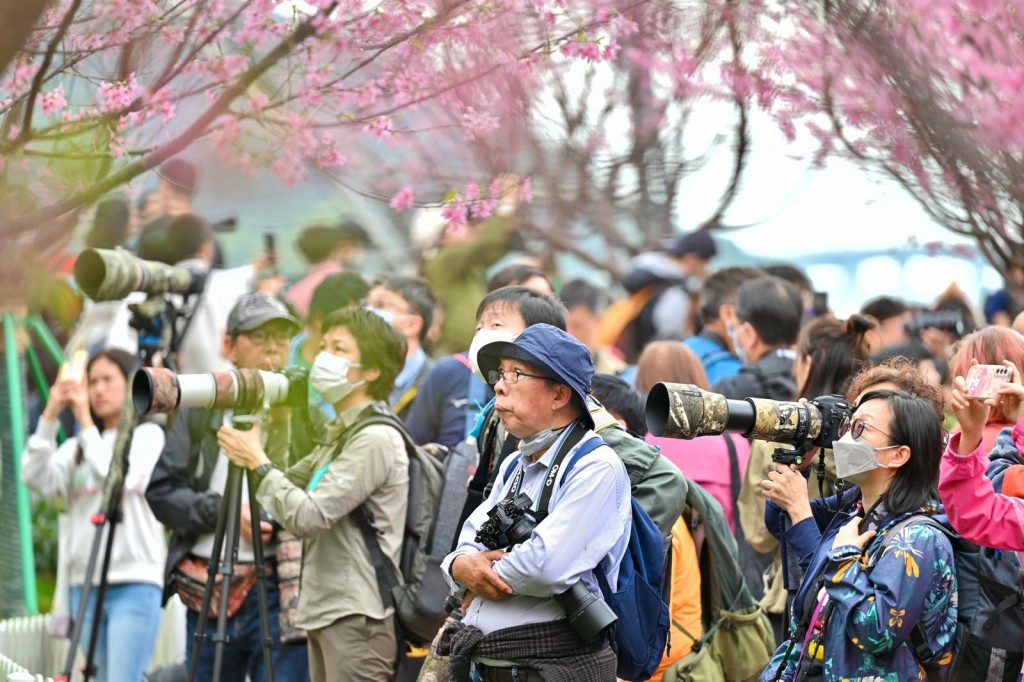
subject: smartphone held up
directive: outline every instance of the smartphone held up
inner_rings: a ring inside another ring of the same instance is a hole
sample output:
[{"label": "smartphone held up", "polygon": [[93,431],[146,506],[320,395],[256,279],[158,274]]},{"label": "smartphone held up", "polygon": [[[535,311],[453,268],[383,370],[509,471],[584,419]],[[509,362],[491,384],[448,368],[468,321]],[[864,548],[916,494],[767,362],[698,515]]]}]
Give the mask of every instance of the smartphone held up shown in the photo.
[{"label": "smartphone held up", "polygon": [[1012,370],[1004,365],[985,365],[979,364],[971,367],[966,378],[966,398],[974,400],[986,400],[998,397],[998,390],[1003,384],[1012,379]]}]

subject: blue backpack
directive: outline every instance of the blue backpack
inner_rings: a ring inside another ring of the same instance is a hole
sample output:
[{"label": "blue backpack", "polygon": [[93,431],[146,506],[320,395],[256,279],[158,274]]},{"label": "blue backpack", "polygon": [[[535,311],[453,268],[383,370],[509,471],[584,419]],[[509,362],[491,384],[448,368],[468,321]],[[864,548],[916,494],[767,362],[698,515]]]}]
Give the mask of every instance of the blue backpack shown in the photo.
[{"label": "blue backpack", "polygon": [[[670,622],[668,607],[662,596],[665,561],[665,546],[660,530],[637,501],[631,498],[632,518],[629,543],[619,568],[616,591],[612,592],[603,567],[599,565],[594,571],[606,601],[619,618],[613,630],[618,659],[616,675],[622,680],[648,680],[659,665],[665,652]],[[605,443],[600,437],[594,437],[582,444],[567,464],[562,475],[562,481],[569,475],[578,460]]]}]

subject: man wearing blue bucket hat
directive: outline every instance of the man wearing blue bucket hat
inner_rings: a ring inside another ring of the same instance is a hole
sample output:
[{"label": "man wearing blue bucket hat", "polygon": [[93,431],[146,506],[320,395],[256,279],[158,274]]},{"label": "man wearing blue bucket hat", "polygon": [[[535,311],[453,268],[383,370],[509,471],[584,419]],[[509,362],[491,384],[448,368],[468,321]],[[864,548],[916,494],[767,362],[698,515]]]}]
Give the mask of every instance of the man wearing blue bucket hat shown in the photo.
[{"label": "man wearing blue bucket hat", "polygon": [[[503,462],[490,496],[467,518],[456,548],[441,565],[454,590],[467,589],[463,619],[446,630],[438,647],[441,654],[450,654],[452,679],[468,679],[471,660],[484,681],[562,679],[606,681],[615,679],[616,657],[602,634],[594,642],[582,643],[579,625],[566,619],[565,594],[602,594],[593,570],[601,564],[610,580],[616,576],[630,537],[630,484],[622,461],[596,434],[587,401],[594,366],[589,349],[564,331],[544,323],[527,327],[513,342],[497,341],[484,346],[478,354],[480,371],[495,388],[495,408],[506,431],[521,441],[519,450]],[[502,525],[496,508],[523,516],[527,527]],[[564,474],[576,452],[586,453]]]}]

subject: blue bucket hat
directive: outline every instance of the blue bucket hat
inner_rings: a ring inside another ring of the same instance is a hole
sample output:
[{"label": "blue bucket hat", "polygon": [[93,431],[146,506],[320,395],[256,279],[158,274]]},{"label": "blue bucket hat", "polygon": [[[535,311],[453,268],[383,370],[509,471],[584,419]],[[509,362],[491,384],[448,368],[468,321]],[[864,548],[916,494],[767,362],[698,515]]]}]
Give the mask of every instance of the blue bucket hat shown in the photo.
[{"label": "blue bucket hat", "polygon": [[515,359],[530,364],[546,377],[569,387],[577,399],[587,426],[593,430],[595,424],[587,405],[587,399],[595,369],[591,353],[588,347],[564,331],[548,324],[540,323],[527,327],[513,342],[499,341],[490,343],[482,347],[478,354],[478,360],[482,374],[487,377],[490,371],[498,371],[501,359]]}]

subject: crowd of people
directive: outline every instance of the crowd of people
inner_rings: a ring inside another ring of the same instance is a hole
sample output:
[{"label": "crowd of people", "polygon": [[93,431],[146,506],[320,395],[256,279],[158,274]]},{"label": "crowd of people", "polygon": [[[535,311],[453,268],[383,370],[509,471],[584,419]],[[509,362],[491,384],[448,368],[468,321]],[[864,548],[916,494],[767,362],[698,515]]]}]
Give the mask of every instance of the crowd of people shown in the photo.
[{"label": "crowd of people", "polygon": [[[705,597],[723,578],[706,574],[710,539],[727,550],[764,649],[739,655],[765,680],[959,680],[982,664],[992,680],[1018,680],[1024,663],[1024,600],[1010,600],[996,613],[1017,643],[985,648],[983,664],[964,653],[976,643],[963,596],[980,583],[967,574],[966,542],[984,548],[972,555],[975,573],[1005,550],[1024,551],[1024,315],[1013,285],[986,304],[983,323],[953,286],[928,310],[891,296],[870,300],[846,319],[835,317],[804,273],[792,266],[716,267],[717,248],[711,232],[688,233],[634,260],[616,301],[602,285],[582,279],[564,282],[541,260],[526,258],[495,268],[517,245],[515,192],[507,192],[493,217],[464,226],[424,209],[413,228],[423,256],[417,274],[367,277],[359,270],[371,237],[354,221],[304,228],[296,243],[309,267],[301,277],[285,279],[272,252],[227,270],[211,224],[192,211],[199,176],[189,163],[173,160],[160,169],[160,187],[133,207],[114,199],[101,204],[86,243],[185,268],[205,281],[201,293],[167,299],[178,310],[176,346],[161,360],[181,373],[302,368],[302,405],[267,405],[252,428],[241,428],[235,408],[182,407],[164,421],[143,419],[134,429],[99,632],[86,628],[82,642],[97,638],[97,680],[145,680],[163,605],[175,594],[186,608],[187,658],[198,657],[198,679],[212,679],[217,642],[195,638],[207,581],[229,591],[226,614],[215,597],[206,615],[227,625],[220,680],[261,680],[269,659],[275,680],[556,680],[675,679],[715,657],[699,655],[724,629]],[[84,367],[68,362],[53,383],[22,457],[22,480],[37,494],[66,499],[70,528],[63,546],[72,616],[79,612],[94,513],[99,512],[140,339],[136,298],[85,304],[69,346],[88,355]],[[690,394],[813,404],[819,396],[842,395],[848,406],[828,443],[774,442],[719,428],[686,440],[649,432],[644,399],[661,382]],[[233,574],[216,579],[215,535],[232,464],[249,473],[255,498],[244,485]],[[668,616],[646,611],[629,620],[634,562],[654,555],[635,545],[645,527],[661,537],[655,583]],[[416,588],[443,590],[448,606],[426,638],[415,637],[398,595],[414,569]],[[626,635],[660,628],[662,640],[641,676],[628,672]],[[426,533],[417,521],[433,467],[447,480]],[[602,611],[582,603],[607,602],[618,624],[586,630]],[[714,501],[695,519],[693,490]],[[260,622],[259,581],[266,586],[268,623]],[[977,369],[994,367],[1001,381],[979,382]],[[1017,565],[1007,593],[1023,594]],[[269,626],[271,656],[264,658],[263,626]],[[89,628],[97,605],[93,589],[86,612]]]}]

